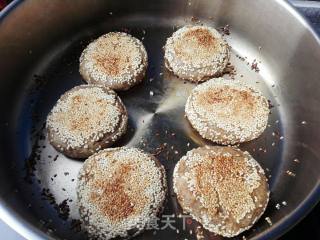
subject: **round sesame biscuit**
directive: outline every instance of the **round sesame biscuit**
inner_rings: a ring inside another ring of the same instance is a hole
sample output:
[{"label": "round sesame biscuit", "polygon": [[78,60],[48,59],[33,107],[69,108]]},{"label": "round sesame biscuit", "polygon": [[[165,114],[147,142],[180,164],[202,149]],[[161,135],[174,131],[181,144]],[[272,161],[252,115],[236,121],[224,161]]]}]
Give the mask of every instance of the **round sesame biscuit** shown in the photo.
[{"label": "round sesame biscuit", "polygon": [[77,193],[80,216],[83,221],[90,238],[97,239],[126,238],[136,236],[144,230],[150,228],[162,212],[167,190],[165,170],[161,164],[154,156],[136,148],[120,147],[122,148],[112,148],[103,150],[95,154],[87,159],[79,172],[77,186]]},{"label": "round sesame biscuit", "polygon": [[175,167],[173,178],[173,187],[180,205],[184,211],[190,213],[193,218],[203,225],[203,227],[210,231],[225,237],[230,237],[235,236],[248,229],[258,220],[265,211],[269,198],[269,189],[267,180],[261,167],[251,156],[248,152],[243,152],[235,147],[207,146],[188,151],[186,155],[182,157]]},{"label": "round sesame biscuit", "polygon": [[128,119],[128,115],[126,109],[121,100],[114,91],[103,86],[93,85],[81,85],[73,88],[62,95],[47,117],[46,126],[50,143],[59,151],[69,157],[76,158],[85,158],[102,149],[111,145],[116,141],[126,132]]},{"label": "round sesame biscuit", "polygon": [[120,32],[110,32],[102,36],[90,43],[82,53],[80,57],[80,64],[79,69],[80,73],[86,82],[94,84],[100,84],[115,90],[126,90],[141,82],[143,80],[148,64],[148,59],[146,50],[141,41],[126,33]]},{"label": "round sesame biscuit", "polygon": [[166,40],[166,44],[164,48],[165,52],[164,58],[166,67],[180,78],[196,82],[200,82],[208,79],[211,77],[221,75],[226,67],[230,57],[230,53],[229,46],[219,33],[214,28],[206,26],[185,26],[174,32],[172,36]]},{"label": "round sesame biscuit", "polygon": [[195,87],[187,100],[185,108],[186,116],[194,129],[198,131],[200,135],[204,138],[223,145],[235,144],[252,140],[260,136],[266,128],[268,121],[268,116],[270,111],[267,99],[257,90],[238,81],[219,78],[217,79],[212,79]]}]

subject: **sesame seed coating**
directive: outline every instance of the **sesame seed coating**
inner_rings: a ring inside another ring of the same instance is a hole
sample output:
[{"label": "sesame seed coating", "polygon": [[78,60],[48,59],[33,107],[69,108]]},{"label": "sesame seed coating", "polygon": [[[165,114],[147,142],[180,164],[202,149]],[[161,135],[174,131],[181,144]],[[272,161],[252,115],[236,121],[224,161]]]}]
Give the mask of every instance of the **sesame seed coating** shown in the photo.
[{"label": "sesame seed coating", "polygon": [[188,98],[185,109],[186,116],[191,124],[199,133],[203,137],[217,143],[226,145],[239,143],[252,140],[260,136],[267,126],[269,111],[268,102],[259,91],[248,86],[241,82],[232,80],[228,80],[221,78],[216,79],[212,79],[195,87]]},{"label": "sesame seed coating", "polygon": [[251,156],[248,152],[244,152],[234,147],[208,146],[188,151],[186,155],[182,157],[175,167],[173,178],[173,187],[179,202],[184,211],[189,212],[191,216],[203,225],[203,227],[217,234],[227,237],[235,236],[248,229],[259,219],[265,210],[269,199],[269,193],[267,181],[262,168]]},{"label": "sesame seed coating", "polygon": [[120,99],[113,90],[101,86],[93,85],[81,85],[71,89],[62,95],[56,104],[48,115],[46,124],[50,143],[59,151],[70,157],[79,158],[84,158],[89,156],[101,149],[109,146],[121,137],[125,132],[127,127],[128,117],[126,110]]},{"label": "sesame seed coating", "polygon": [[79,69],[80,73],[88,83],[101,84],[115,90],[126,90],[142,81],[148,64],[147,53],[141,41],[126,33],[118,32],[110,32],[100,37],[88,45],[81,55],[80,58],[80,64]]},{"label": "sesame seed coating", "polygon": [[168,69],[181,78],[196,82],[204,81],[211,77],[220,75],[226,67],[230,57],[229,47],[225,40],[223,40],[220,34],[213,28],[206,26],[185,26],[173,33],[172,37],[168,38],[165,47],[165,64]]},{"label": "sesame seed coating", "polygon": [[77,186],[77,192],[80,215],[90,236],[96,239],[108,239],[118,237],[130,237],[135,236],[144,230],[148,223],[154,219],[161,213],[167,190],[165,172],[164,168],[156,158],[138,149],[122,147],[103,150],[88,158],[79,172]]}]

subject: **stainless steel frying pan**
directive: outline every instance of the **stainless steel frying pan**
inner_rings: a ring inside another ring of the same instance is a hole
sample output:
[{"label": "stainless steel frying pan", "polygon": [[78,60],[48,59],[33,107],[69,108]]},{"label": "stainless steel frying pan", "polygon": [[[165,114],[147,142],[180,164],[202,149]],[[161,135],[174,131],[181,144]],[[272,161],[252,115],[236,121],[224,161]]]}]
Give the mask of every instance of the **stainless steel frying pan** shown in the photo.
[{"label": "stainless steel frying pan", "polygon": [[[266,170],[271,190],[271,200],[266,212],[253,228],[237,238],[270,239],[278,237],[303,218],[318,201],[320,197],[320,41],[308,24],[287,2],[279,0],[173,0],[151,1],[146,0],[126,1],[84,1],[43,0],[39,1],[16,1],[0,15],[0,142],[0,217],[27,239],[83,239],[86,235],[79,229],[74,190],[76,175],[83,161],[64,158],[48,144],[42,128],[48,112],[62,93],[74,86],[83,83],[78,71],[78,59],[82,50],[93,39],[106,32],[114,30],[128,31],[133,35],[143,40],[150,58],[147,76],[142,84],[129,91],[120,94],[129,111],[130,120],[128,133],[117,145],[136,146],[156,154],[167,170],[168,182],[170,191],[164,214],[179,214],[181,211],[172,192],[171,178],[174,165],[188,150],[199,145],[210,144],[199,137],[190,127],[184,117],[184,104],[187,96],[194,85],[181,81],[163,69],[163,46],[167,37],[181,25],[204,23],[218,28],[229,24],[231,35],[225,35],[233,50],[231,61],[238,72],[234,77],[258,87],[270,99],[272,106],[268,128],[259,139],[240,145],[241,149],[249,151]],[[196,222],[190,222],[184,231],[181,226],[181,219],[175,217],[175,225],[179,231],[169,229],[145,232],[137,239],[195,239]],[[207,239],[220,239],[220,237],[204,232]],[[252,64],[256,60],[259,70]],[[166,142],[167,148],[159,147]]]}]

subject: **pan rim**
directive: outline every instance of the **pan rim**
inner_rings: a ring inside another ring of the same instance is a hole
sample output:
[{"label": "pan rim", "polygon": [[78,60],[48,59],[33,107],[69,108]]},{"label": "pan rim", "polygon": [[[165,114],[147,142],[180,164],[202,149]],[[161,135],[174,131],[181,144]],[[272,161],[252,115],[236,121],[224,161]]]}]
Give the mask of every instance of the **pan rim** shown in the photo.
[{"label": "pan rim", "polygon": [[[12,229],[23,237],[27,239],[41,240],[42,239],[55,239],[45,234],[45,233],[29,223],[15,211],[12,207],[8,206],[6,206],[6,202],[4,200],[2,196],[0,196],[0,219]],[[23,0],[14,0],[4,8],[0,13],[0,23],[12,12],[23,3]]]},{"label": "pan rim", "polygon": [[[295,210],[268,229],[253,237],[253,239],[274,239],[278,238],[287,232],[299,223],[302,219],[308,215],[320,200],[320,182],[318,182],[306,198],[299,204]],[[19,234],[27,239],[54,239],[36,227],[29,223],[11,207],[7,205],[5,200],[0,196],[0,219]],[[320,38],[312,27],[308,19],[301,15],[295,7],[287,0],[273,0],[276,2],[300,22],[314,38],[320,47]],[[0,23],[18,7],[23,3],[23,0],[14,0],[0,12]]]}]

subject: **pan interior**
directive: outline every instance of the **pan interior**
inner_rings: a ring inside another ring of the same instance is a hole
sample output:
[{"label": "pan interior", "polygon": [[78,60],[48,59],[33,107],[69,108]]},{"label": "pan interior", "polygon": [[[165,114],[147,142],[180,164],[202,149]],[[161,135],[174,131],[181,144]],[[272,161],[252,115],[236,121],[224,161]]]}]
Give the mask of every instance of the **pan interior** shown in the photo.
[{"label": "pan interior", "polygon": [[[43,124],[49,111],[61,94],[74,86],[84,83],[78,71],[79,56],[88,42],[105,32],[114,31],[122,31],[121,26],[126,26],[128,32],[142,40],[148,50],[150,67],[143,83],[126,92],[119,92],[120,96],[128,110],[130,119],[128,132],[122,140],[115,145],[122,146],[138,147],[155,154],[158,149],[162,149],[158,157],[167,170],[168,182],[171,187],[172,171],[177,161],[190,149],[212,143],[204,140],[194,131],[187,121],[184,115],[184,108],[186,100],[191,91],[196,85],[187,81],[179,79],[165,69],[163,65],[163,54],[162,47],[167,39],[177,27],[174,23],[184,21],[176,18],[172,23],[164,21],[156,26],[149,28],[143,26],[146,20],[142,18],[133,20],[128,18],[126,22],[115,21],[120,25],[104,25],[95,29],[91,29],[92,33],[81,35],[64,48],[58,47],[52,58],[47,60],[47,64],[40,69],[38,73],[40,80],[45,82],[37,92],[36,100],[29,111],[40,120],[34,121],[30,124],[36,128],[36,134],[30,135],[31,141],[39,147],[36,151],[39,159],[35,163],[35,178],[40,182],[36,183],[40,189],[49,189],[45,195],[52,194],[56,203],[60,204],[67,199],[70,210],[70,218],[75,219],[79,218],[75,192],[77,175],[83,161],[68,158],[57,152],[48,142]],[[270,82],[255,70],[251,68],[254,59],[245,52],[255,52],[258,57],[259,48],[254,46],[248,51],[239,47],[241,40],[235,33],[231,32],[227,38],[231,44],[232,50],[231,62],[237,72],[235,76],[231,74],[224,74],[226,78],[234,78],[247,83],[261,90],[274,106],[271,110],[268,128],[259,139],[240,145],[241,149],[250,151],[266,170],[266,174],[272,176],[270,180],[271,190],[279,175],[279,165],[276,160],[281,158],[283,143],[279,137],[284,135],[280,114],[281,108],[274,96],[276,89],[275,84]],[[154,233],[160,237],[164,234],[174,237],[180,237],[190,238],[190,230],[195,231],[196,223],[179,232],[168,229],[164,232],[160,230]],[[177,215],[182,213],[177,204],[176,199],[170,186],[169,199],[164,214],[169,215],[173,214]],[[58,228],[63,220],[58,219],[51,223],[52,229]],[[41,201],[34,206],[44,206],[46,210],[52,208],[47,202]],[[262,220],[258,226],[261,230],[267,227],[267,223]],[[153,232],[147,232],[142,238],[152,238]],[[255,58],[259,68],[262,64],[262,58]],[[208,22],[211,26],[215,26],[214,22]],[[180,218],[175,219],[178,224]],[[24,127],[21,131],[27,131]],[[273,136],[274,131],[278,134]],[[237,45],[232,45],[234,41]]]},{"label": "pan interior", "polygon": [[[248,151],[263,167],[269,180],[271,192],[271,200],[265,213],[252,229],[239,236],[249,238],[258,236],[269,231],[286,216],[294,211],[313,189],[319,178],[315,171],[320,168],[319,154],[311,143],[310,132],[315,121],[308,111],[314,114],[320,111],[312,108],[306,109],[298,100],[290,101],[300,93],[309,101],[308,94],[312,94],[312,89],[298,82],[289,68],[286,73],[280,72],[274,65],[275,57],[261,45],[249,38],[230,18],[230,22],[204,17],[199,19],[187,14],[183,17],[169,17],[138,14],[123,16],[107,11],[108,19],[85,24],[80,31],[70,33],[43,49],[37,60],[29,64],[28,70],[16,74],[16,79],[23,79],[17,95],[12,104],[16,110],[11,116],[12,122],[6,121],[4,127],[8,130],[9,147],[5,156],[14,159],[9,165],[5,174],[15,180],[5,193],[4,199],[15,207],[17,211],[34,225],[52,237],[59,239],[84,239],[86,235],[83,231],[79,231],[78,214],[75,189],[78,170],[84,161],[68,158],[57,152],[47,141],[44,125],[47,114],[62,94],[73,87],[84,83],[79,73],[79,58],[82,51],[92,40],[109,31],[125,31],[142,40],[148,52],[149,64],[146,77],[142,83],[128,91],[119,93],[129,113],[129,127],[125,136],[113,146],[124,146],[137,147],[156,155],[166,169],[169,189],[164,215],[159,221],[159,230],[148,230],[136,239],[177,239],[196,239],[199,224],[190,220],[184,225],[184,218],[178,217],[182,213],[172,189],[172,173],[176,162],[190,149],[212,143],[203,139],[191,128],[184,115],[184,106],[187,98],[195,84],[179,79],[165,69],[163,62],[163,47],[167,38],[178,28],[187,24],[204,24],[218,28],[224,27],[226,23],[230,23],[230,35],[224,36],[232,48],[231,63],[236,72],[223,75],[227,78],[235,78],[257,88],[270,100],[271,106],[268,127],[258,139],[239,145],[240,149]],[[221,239],[204,230],[203,234],[209,239]],[[169,217],[172,222],[172,228],[165,225]],[[275,224],[271,226],[264,218],[268,217]],[[315,102],[319,101],[319,95],[314,95]],[[311,74],[308,81],[313,81]],[[296,64],[292,59],[292,67]],[[306,183],[300,182],[308,178]],[[27,54],[33,54],[31,49]]]}]

